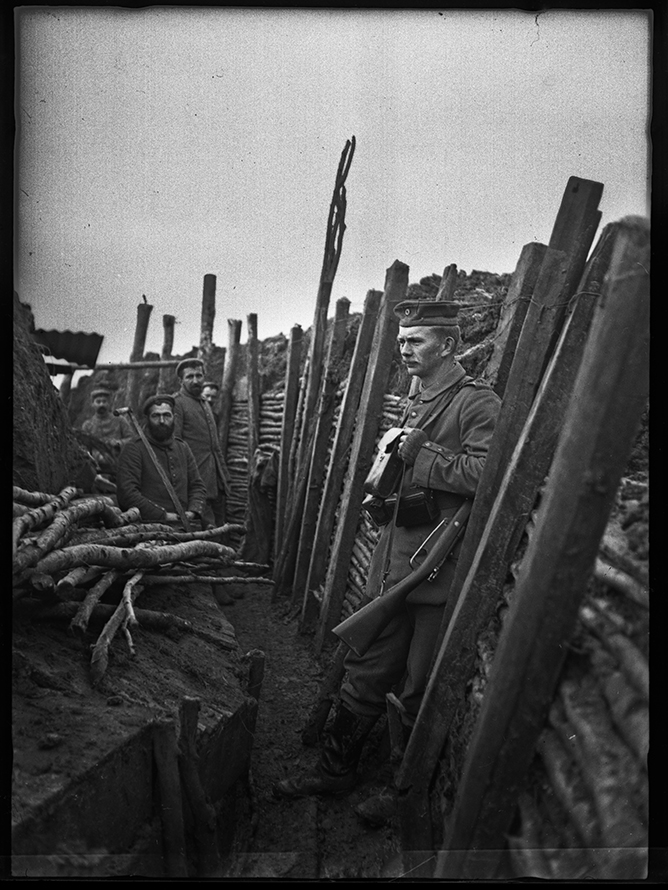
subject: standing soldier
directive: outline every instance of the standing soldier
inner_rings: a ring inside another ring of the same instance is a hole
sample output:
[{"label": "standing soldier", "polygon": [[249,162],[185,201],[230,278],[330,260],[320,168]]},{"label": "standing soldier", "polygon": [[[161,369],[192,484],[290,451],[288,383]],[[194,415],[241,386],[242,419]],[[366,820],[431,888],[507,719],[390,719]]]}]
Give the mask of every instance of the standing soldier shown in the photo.
[{"label": "standing soldier", "polygon": [[180,361],[176,369],[181,385],[180,389],[175,395],[175,436],[187,442],[194,454],[198,469],[207,491],[205,509],[202,515],[203,526],[221,526],[225,521],[225,499],[229,491],[229,477],[219,440],[214,416],[209,402],[202,397],[204,374],[203,362],[195,357]]},{"label": "standing soldier", "polygon": [[[409,300],[394,307],[399,319],[398,342],[402,360],[410,376],[420,379],[420,389],[410,398],[398,444],[398,453],[404,466],[397,515],[386,506],[383,529],[370,564],[366,595],[373,599],[412,573],[411,558],[443,520],[450,520],[465,500],[473,497],[480,479],[500,407],[500,400],[490,387],[467,376],[455,358],[461,332],[456,322],[457,306],[453,302]],[[324,738],[320,761],[314,769],[282,780],[273,788],[276,796],[290,798],[314,794],[341,794],[355,786],[357,767],[364,744],[378,718],[386,712],[386,695],[402,683],[398,696],[402,709],[405,742],[415,722],[427,683],[446,601],[454,574],[459,543],[433,582],[425,579],[408,594],[403,611],[394,618],[362,657],[349,650],[344,663],[346,672],[335,717]],[[355,812],[373,824],[381,824],[391,817],[396,797],[389,786],[385,793],[361,803]]]}]

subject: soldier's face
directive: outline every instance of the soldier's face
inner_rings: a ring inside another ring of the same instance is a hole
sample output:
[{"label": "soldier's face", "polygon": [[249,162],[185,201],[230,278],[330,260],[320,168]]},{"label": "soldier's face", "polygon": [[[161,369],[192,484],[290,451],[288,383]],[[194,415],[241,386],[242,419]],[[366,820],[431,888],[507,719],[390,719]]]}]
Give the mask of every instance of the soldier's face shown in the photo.
[{"label": "soldier's face", "polygon": [[173,413],[168,404],[158,405],[151,406],[148,416],[148,422],[149,430],[152,436],[159,441],[165,441],[172,435],[174,428],[174,418]]},{"label": "soldier's face", "polygon": [[191,395],[198,397],[200,396],[202,392],[204,376],[203,371],[199,368],[187,368],[183,371],[182,380],[183,388]]},{"label": "soldier's face", "polygon": [[110,402],[108,397],[99,395],[94,398],[92,403],[94,411],[99,415],[103,415],[108,413],[110,409]]},{"label": "soldier's face", "polygon": [[400,327],[397,339],[402,361],[410,376],[416,376],[427,382],[442,366],[445,358],[452,351],[450,338],[444,340],[440,333],[433,326],[407,326]]},{"label": "soldier's face", "polygon": [[204,387],[202,391],[202,398],[212,403],[214,403],[217,392],[214,388],[210,387]]}]

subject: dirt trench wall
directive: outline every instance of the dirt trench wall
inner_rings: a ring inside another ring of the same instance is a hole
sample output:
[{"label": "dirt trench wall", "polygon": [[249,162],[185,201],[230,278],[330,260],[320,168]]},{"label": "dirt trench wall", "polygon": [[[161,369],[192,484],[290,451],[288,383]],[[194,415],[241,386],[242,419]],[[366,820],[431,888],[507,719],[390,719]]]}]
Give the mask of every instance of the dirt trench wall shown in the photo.
[{"label": "dirt trench wall", "polygon": [[93,463],[74,437],[68,415],[52,382],[39,350],[30,333],[34,325],[29,307],[21,303],[14,294],[13,389],[13,484],[25,489],[56,494],[67,485],[73,484],[85,491],[90,491],[95,475]]}]

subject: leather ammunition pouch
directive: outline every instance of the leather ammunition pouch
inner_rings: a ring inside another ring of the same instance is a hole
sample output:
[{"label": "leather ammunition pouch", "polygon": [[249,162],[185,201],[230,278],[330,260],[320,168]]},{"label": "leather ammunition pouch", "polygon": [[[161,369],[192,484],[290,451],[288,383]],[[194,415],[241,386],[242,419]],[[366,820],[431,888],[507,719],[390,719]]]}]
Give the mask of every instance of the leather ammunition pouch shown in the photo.
[{"label": "leather ammunition pouch", "polygon": [[[399,498],[396,521],[397,527],[409,527],[427,524],[437,517],[440,511],[436,494],[432,489],[421,488]],[[362,505],[375,523],[380,526],[384,525],[392,520],[396,505],[397,495],[395,494],[387,498],[369,496],[364,500]]]}]

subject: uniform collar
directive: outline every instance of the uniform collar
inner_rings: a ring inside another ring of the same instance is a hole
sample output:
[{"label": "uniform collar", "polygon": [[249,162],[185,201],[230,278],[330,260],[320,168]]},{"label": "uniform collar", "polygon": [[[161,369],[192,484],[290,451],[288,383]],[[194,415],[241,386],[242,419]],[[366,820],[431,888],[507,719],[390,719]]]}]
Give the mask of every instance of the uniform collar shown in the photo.
[{"label": "uniform collar", "polygon": [[194,396],[190,393],[184,388],[182,387],[179,394],[199,403],[204,401],[201,396],[199,397]]},{"label": "uniform collar", "polygon": [[443,381],[421,389],[411,397],[413,401],[417,400],[423,402],[428,402],[444,394],[463,378],[467,374],[459,362],[455,361]]}]

